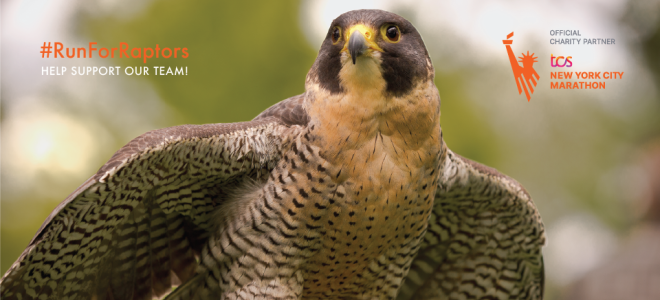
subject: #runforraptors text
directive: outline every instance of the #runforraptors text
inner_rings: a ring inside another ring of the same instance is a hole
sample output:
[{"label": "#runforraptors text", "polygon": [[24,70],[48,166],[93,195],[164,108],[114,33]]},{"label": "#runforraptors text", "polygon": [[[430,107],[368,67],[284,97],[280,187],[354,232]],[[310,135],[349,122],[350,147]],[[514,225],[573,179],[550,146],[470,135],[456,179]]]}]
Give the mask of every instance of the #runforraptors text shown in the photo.
[{"label": "#runforraptors text", "polygon": [[134,47],[129,49],[128,43],[120,42],[118,48],[95,48],[96,42],[89,42],[88,48],[83,47],[75,48],[64,47],[61,42],[54,42],[54,50],[50,42],[44,42],[40,52],[43,58],[49,58],[52,52],[55,58],[65,58],[63,52],[66,53],[66,58],[92,58],[95,51],[101,59],[109,57],[114,58],[117,52],[119,58],[143,58],[143,62],[146,63],[147,59],[155,56],[157,58],[161,57],[166,58],[175,57],[185,58],[189,57],[188,48],[184,47],[168,48],[170,47],[160,48],[158,44],[154,48],[142,48]]}]

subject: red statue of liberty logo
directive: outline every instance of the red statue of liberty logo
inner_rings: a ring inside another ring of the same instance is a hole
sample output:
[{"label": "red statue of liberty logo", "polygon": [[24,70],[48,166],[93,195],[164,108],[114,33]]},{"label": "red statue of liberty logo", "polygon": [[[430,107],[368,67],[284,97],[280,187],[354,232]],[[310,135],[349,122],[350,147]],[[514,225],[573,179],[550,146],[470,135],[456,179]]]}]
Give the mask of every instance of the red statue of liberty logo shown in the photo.
[{"label": "red statue of liberty logo", "polygon": [[[534,57],[534,52],[531,56],[527,50],[527,54],[522,53],[522,57],[517,57],[521,60],[516,62],[516,58],[512,50],[511,45],[513,41],[509,39],[515,34],[512,32],[507,36],[507,40],[502,41],[506,46],[514,77],[518,88],[519,94],[522,94],[523,88],[529,103],[531,95],[534,91],[534,87],[537,85],[537,81],[540,77],[533,67],[534,62],[537,62],[538,57]],[[517,63],[521,61],[522,67]]]}]

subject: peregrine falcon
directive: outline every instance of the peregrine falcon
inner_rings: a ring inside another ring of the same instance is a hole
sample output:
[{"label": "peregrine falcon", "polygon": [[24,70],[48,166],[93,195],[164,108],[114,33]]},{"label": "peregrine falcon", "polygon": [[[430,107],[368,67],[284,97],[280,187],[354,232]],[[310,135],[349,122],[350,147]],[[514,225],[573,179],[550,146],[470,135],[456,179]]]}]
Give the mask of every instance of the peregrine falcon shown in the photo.
[{"label": "peregrine falcon", "polygon": [[360,10],[344,13],[334,20],[306,79],[304,93],[279,102],[248,122],[225,124],[185,125],[146,132],[118,150],[100,170],[71,194],[49,216],[20,257],[2,278],[0,295],[5,299],[153,299],[168,294],[166,299],[543,299],[544,275],[541,249],[545,241],[544,227],[529,194],[519,183],[495,170],[459,156],[445,146],[440,125],[440,97],[434,82],[434,67],[420,35],[410,22],[395,14],[378,10]]}]

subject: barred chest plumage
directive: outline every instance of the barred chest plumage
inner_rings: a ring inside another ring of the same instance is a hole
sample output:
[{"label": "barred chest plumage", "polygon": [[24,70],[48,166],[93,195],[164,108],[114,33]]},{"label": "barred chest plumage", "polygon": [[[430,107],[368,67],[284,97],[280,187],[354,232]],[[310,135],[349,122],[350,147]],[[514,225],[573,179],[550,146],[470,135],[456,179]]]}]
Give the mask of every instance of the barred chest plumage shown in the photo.
[{"label": "barred chest plumage", "polygon": [[[362,116],[355,112],[345,111],[342,124],[331,124],[332,117],[313,119],[308,127],[298,132],[283,151],[281,161],[271,173],[263,188],[252,194],[242,195],[254,200],[237,202],[250,205],[222,210],[234,212],[228,221],[217,232],[220,236],[218,249],[225,255],[215,255],[227,264],[227,274],[218,274],[222,278],[226,278],[227,288],[243,285],[257,278],[264,280],[282,279],[299,281],[304,287],[303,294],[305,299],[354,296],[386,298],[395,295],[417,252],[419,244],[426,230],[433,203],[444,147],[434,108],[417,116],[418,122],[405,120],[415,116],[402,114],[401,110],[390,110],[391,116]],[[407,130],[392,130],[388,128],[406,128]],[[406,122],[406,127],[396,122]]]},{"label": "barred chest plumage", "polygon": [[[392,138],[379,132],[367,137],[362,147],[344,145],[342,153],[331,153],[327,148],[314,146],[314,128],[312,132],[304,134],[293,148],[296,157],[288,159],[290,164],[302,163],[313,165],[300,168],[290,168],[291,176],[303,184],[294,184],[297,190],[292,192],[291,201],[306,228],[307,236],[302,237],[315,251],[307,261],[304,294],[309,297],[354,296],[370,290],[365,296],[383,298],[399,287],[418,248],[419,243],[426,230],[428,218],[432,208],[437,178],[437,171],[440,160],[439,149],[429,156],[424,148],[420,154],[415,150],[396,149],[393,145]],[[406,158],[414,158],[416,162],[408,162]],[[310,188],[298,189],[303,186]],[[311,172],[301,170],[316,170]]]}]

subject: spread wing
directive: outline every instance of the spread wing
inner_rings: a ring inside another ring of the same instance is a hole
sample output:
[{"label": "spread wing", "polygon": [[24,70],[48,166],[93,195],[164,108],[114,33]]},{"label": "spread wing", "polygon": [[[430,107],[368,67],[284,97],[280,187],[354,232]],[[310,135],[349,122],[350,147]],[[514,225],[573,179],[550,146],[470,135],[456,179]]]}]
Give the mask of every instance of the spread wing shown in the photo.
[{"label": "spread wing", "polygon": [[152,131],[138,137],[119,150],[99,171],[63,201],[46,220],[26,249],[0,281],[0,299],[151,299],[171,291],[172,282],[185,282],[194,274],[200,249],[209,235],[211,213],[226,199],[227,191],[241,181],[267,175],[280,158],[280,151],[289,136],[307,122],[300,95],[280,102],[249,122],[225,124],[185,125]]},{"label": "spread wing", "polygon": [[544,228],[539,215],[528,193],[519,183],[495,170],[464,158],[448,150],[447,157],[439,182],[433,210],[429,220],[429,227],[401,291],[398,299],[543,299],[544,272],[541,248],[545,242]]}]

